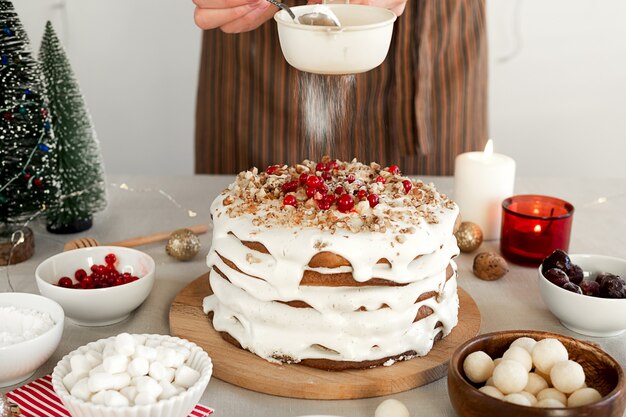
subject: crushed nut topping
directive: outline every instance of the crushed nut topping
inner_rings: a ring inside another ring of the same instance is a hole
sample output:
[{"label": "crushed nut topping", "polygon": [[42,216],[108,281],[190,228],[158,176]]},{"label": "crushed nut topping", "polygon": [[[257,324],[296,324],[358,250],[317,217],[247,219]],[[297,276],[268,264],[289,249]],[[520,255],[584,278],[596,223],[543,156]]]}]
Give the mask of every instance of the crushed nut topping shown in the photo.
[{"label": "crushed nut topping", "polygon": [[[385,233],[389,231],[399,233],[396,239],[400,244],[407,238],[402,235],[414,233],[420,222],[435,224],[439,222],[439,215],[455,208],[455,203],[436,190],[433,184],[428,184],[398,174],[393,174],[376,163],[366,165],[356,161],[344,162],[325,157],[318,163],[308,160],[292,166],[275,165],[260,173],[257,168],[239,173],[235,181],[222,193],[224,209],[229,217],[234,218],[245,215],[253,215],[253,224],[259,227],[270,228],[275,226],[308,228],[313,227],[334,232],[338,230],[348,230],[354,233],[368,231]],[[412,182],[409,191],[402,183],[407,180]],[[376,194],[375,202],[368,201],[367,196]],[[338,199],[346,193],[352,200],[345,197]]]}]

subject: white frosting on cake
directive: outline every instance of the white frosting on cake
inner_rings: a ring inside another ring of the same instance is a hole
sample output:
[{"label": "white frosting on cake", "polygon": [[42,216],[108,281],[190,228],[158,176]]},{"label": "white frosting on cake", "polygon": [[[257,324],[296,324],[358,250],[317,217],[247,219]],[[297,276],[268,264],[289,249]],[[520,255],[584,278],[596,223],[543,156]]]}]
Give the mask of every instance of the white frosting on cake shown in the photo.
[{"label": "white frosting on cake", "polygon": [[[386,185],[366,184],[370,193],[376,190],[381,200],[374,208],[358,203],[350,213],[341,213],[335,209],[326,210],[324,220],[333,219],[333,228],[323,223],[312,225],[309,212],[317,209],[300,205],[297,209],[283,205],[280,198],[249,199],[249,195],[258,195],[258,174],[254,171],[240,174],[238,181],[213,201],[211,212],[214,224],[212,248],[207,258],[213,295],[204,300],[204,310],[213,312],[213,325],[216,330],[229,333],[245,348],[268,360],[298,362],[303,359],[325,359],[356,362],[380,359],[413,351],[420,357],[430,350],[437,333],[448,334],[457,323],[458,303],[456,280],[456,266],[451,259],[459,253],[452,231],[459,209],[432,187],[414,181],[414,192],[405,196],[397,187],[406,177],[391,178]],[[300,285],[305,270],[326,274],[351,273],[355,281],[362,283],[378,278],[403,285],[333,287]],[[333,268],[313,268],[308,266],[311,259],[320,252],[331,252],[346,259],[352,265]],[[363,165],[347,164],[346,170],[360,174],[363,179],[368,172]],[[269,254],[247,248],[242,242],[258,242],[266,248]],[[417,311],[424,305],[432,309],[432,314],[415,322]],[[301,301],[310,307],[296,308],[280,302]],[[418,296],[432,291],[439,294],[416,303]],[[454,270],[453,276],[446,281],[446,270],[449,264]],[[291,177],[279,176],[283,182],[293,179],[293,171]],[[239,271],[229,267],[222,257],[232,263]],[[263,195],[273,191],[264,186]],[[346,176],[340,172],[335,176],[340,179]],[[355,230],[353,224],[365,225]],[[389,263],[376,263],[385,258]],[[296,194],[305,201],[301,191]],[[262,178],[269,185],[270,179]]]},{"label": "white frosting on cake", "polygon": [[[313,297],[319,301],[311,305],[324,308],[295,308],[276,302],[261,301],[246,291],[228,282],[212,271],[210,277],[210,282],[215,294],[204,301],[205,310],[214,312],[213,326],[218,330],[228,332],[245,348],[270,361],[278,362],[285,357],[294,362],[307,358],[352,361],[374,360],[413,351],[419,356],[427,354],[432,347],[435,335],[441,330],[446,336],[457,323],[458,302],[456,277],[449,278],[438,297],[430,298],[415,304],[415,298],[401,300],[397,305],[408,304],[408,307],[398,308],[380,308],[370,311],[342,311],[330,309],[331,303],[323,301],[324,293],[332,294],[334,298],[360,296],[364,298],[384,300],[393,304],[393,293],[389,287],[368,287],[367,294],[360,293],[359,288],[344,286],[339,294],[333,294],[335,288],[320,288],[302,296],[310,301]],[[424,305],[433,309],[433,314],[414,322],[418,309]],[[435,329],[436,322],[440,322],[444,325]]]}]

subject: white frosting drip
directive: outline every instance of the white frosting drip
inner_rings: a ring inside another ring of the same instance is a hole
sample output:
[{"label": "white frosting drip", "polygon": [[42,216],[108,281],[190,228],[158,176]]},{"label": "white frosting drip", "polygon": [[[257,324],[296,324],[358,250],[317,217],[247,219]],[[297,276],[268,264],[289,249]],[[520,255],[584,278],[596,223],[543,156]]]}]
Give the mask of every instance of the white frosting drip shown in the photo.
[{"label": "white frosting drip", "polygon": [[[261,279],[252,279],[247,275],[234,270],[227,266],[219,257],[215,265],[228,279],[234,285],[253,295],[259,301],[292,301],[296,300],[305,302],[321,313],[352,312],[364,306],[367,310],[377,310],[385,303],[393,309],[400,310],[410,308],[420,295],[432,291],[439,292],[446,279],[446,269],[441,270],[436,274],[403,286],[334,287],[312,286],[300,286],[296,294],[286,296],[269,283]],[[209,274],[219,276],[213,269]],[[451,261],[449,257],[444,268]]]},{"label": "white frosting drip", "polygon": [[[388,279],[401,283],[407,283],[418,279],[408,267],[419,255],[445,256],[437,253],[444,244],[448,244],[447,254],[458,255],[458,248],[451,232],[458,213],[458,208],[450,209],[443,209],[438,223],[430,224],[421,219],[415,224],[399,224],[398,228],[415,228],[415,232],[402,234],[404,242],[399,244],[396,239],[397,233],[390,231],[384,233],[380,232],[364,231],[355,234],[347,230],[338,230],[333,233],[315,228],[263,228],[252,225],[254,218],[262,217],[268,214],[261,211],[232,218],[227,215],[223,201],[227,194],[223,194],[216,198],[211,207],[214,223],[212,247],[206,263],[211,267],[216,261],[216,251],[228,257],[243,272],[258,277],[260,273],[264,279],[281,290],[292,291],[296,290],[302,277],[304,270],[313,256],[322,251],[329,251],[341,256],[350,262],[354,279],[360,283],[376,277]],[[272,255],[264,254],[250,250],[241,244],[240,240],[261,242]],[[383,269],[377,262],[383,257],[392,264],[385,277],[376,275]],[[418,258],[415,265],[421,265],[428,272],[432,273],[431,262]],[[245,258],[248,252],[262,262],[248,262]]]},{"label": "white frosting drip", "polygon": [[[427,299],[415,304],[415,300],[403,300],[398,303],[391,302],[389,287],[369,287],[367,296],[380,295],[393,304],[388,308],[381,308],[371,311],[320,311],[315,308],[295,308],[279,303],[260,300],[212,272],[210,280],[215,295],[205,298],[204,311],[214,311],[213,324],[216,330],[228,332],[245,348],[270,361],[277,361],[276,358],[287,357],[296,362],[305,358],[356,361],[374,360],[397,355],[413,350],[420,356],[427,354],[432,347],[434,338],[441,329],[434,326],[439,320],[442,324],[445,337],[457,323],[458,303],[456,277],[454,276],[447,281],[440,296]],[[422,305],[432,308],[434,313],[414,323],[417,312]],[[353,287],[343,287],[342,294],[363,297],[362,289]],[[318,294],[306,294],[309,299]],[[401,308],[408,304],[409,308]]]},{"label": "white frosting drip", "polygon": [[[228,332],[245,348],[270,361],[286,357],[295,362],[309,358],[319,358],[344,361],[359,361],[374,360],[411,351],[424,356],[432,347],[434,338],[441,329],[434,329],[436,322],[442,322],[445,337],[457,323],[458,301],[456,282],[456,265],[450,260],[459,253],[452,231],[459,209],[454,205],[438,209],[437,223],[418,217],[396,221],[393,227],[384,232],[365,230],[354,233],[346,229],[324,230],[312,227],[259,226],[258,220],[270,215],[263,206],[253,213],[246,212],[230,218],[223,200],[230,195],[226,192],[215,199],[211,207],[214,224],[212,248],[206,260],[211,269],[210,282],[215,295],[207,297],[204,302],[204,312],[214,311],[213,324],[216,330]],[[373,278],[380,278],[407,285],[399,286],[331,287],[301,286],[300,282],[306,270],[327,274],[351,273],[355,281],[363,283]],[[344,258],[352,265],[338,268],[310,268],[307,263],[319,252],[331,252]],[[241,241],[259,242],[266,247],[268,254],[249,249]],[[417,312],[421,306],[429,306],[434,313],[414,323]],[[296,308],[275,301],[304,301],[313,308]],[[434,290],[440,295],[415,303],[417,296]],[[358,213],[342,214],[337,212],[338,217],[345,217],[346,221],[359,221]],[[449,263],[454,269],[454,276],[446,282],[446,269]],[[227,266],[220,255],[234,264],[242,273]],[[394,209],[381,202],[374,210]],[[213,268],[219,269],[230,281],[224,280]],[[376,264],[382,258],[387,259],[390,264]],[[366,311],[356,311],[365,306]],[[411,232],[398,233],[404,229]]]}]

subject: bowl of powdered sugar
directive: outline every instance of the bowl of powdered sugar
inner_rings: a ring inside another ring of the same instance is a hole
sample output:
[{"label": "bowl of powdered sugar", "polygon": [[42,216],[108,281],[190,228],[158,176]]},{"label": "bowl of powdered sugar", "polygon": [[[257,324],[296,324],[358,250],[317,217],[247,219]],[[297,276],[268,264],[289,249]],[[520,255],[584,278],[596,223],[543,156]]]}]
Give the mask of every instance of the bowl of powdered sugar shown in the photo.
[{"label": "bowl of powdered sugar", "polygon": [[[396,14],[385,8],[366,5],[340,4],[329,4],[325,6],[333,12],[341,24],[341,28],[296,23],[286,11],[281,10],[273,17],[277,23],[279,39],[282,52],[288,63],[299,70],[317,74],[334,75],[355,74],[368,71],[378,66],[385,60],[390,46]],[[297,17],[318,11],[319,5],[304,5],[290,8]]]},{"label": "bowl of powdered sugar", "polygon": [[58,346],[62,336],[64,320],[64,312],[60,305],[54,301],[39,295],[24,293],[0,293],[0,387],[4,387],[14,385],[29,378],[43,364],[50,358]]}]

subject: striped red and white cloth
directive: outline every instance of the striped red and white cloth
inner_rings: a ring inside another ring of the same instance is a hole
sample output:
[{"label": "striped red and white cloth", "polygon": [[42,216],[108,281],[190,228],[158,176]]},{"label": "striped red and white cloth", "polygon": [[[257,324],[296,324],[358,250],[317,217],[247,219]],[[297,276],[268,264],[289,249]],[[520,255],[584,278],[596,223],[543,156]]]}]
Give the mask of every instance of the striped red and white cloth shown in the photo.
[{"label": "striped red and white cloth", "polygon": [[[71,417],[69,412],[65,408],[57,395],[54,391],[51,382],[51,375],[46,375],[6,394],[9,399],[20,407],[21,414],[25,417]],[[188,417],[205,417],[213,414],[213,410],[205,406],[197,404]]]}]

